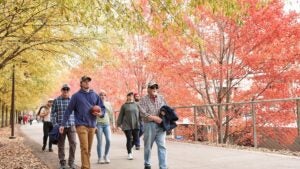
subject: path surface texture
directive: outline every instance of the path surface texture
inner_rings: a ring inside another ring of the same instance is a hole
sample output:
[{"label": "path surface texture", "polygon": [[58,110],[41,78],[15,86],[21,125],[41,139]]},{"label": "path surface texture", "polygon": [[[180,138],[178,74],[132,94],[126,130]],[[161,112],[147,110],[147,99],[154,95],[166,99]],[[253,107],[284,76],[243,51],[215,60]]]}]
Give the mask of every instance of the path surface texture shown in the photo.
[{"label": "path surface texture", "polygon": [[[252,151],[229,149],[231,148],[224,148],[208,146],[199,144],[182,143],[167,141],[168,158],[168,163],[169,169],[300,169],[300,158],[298,157],[289,156]],[[110,156],[111,164],[97,164],[97,152],[96,147],[97,141],[95,136],[94,139],[91,159],[92,169],[143,169],[143,147],[139,150],[133,150],[133,160],[127,160],[127,153],[125,144],[126,140],[125,136],[121,134],[113,134],[111,143]],[[53,146],[54,154],[47,151],[42,152],[42,122],[31,125],[24,125],[20,128],[22,133],[37,147],[34,151],[40,151],[45,157],[49,156],[49,162],[53,167],[58,166],[57,147],[56,145]],[[157,149],[155,143],[154,144],[152,155],[152,169],[158,169]],[[80,159],[80,150],[79,141],[77,137],[76,162],[75,160],[76,165],[81,166]],[[68,146],[66,146],[66,157],[68,157]],[[52,160],[56,155],[57,159]],[[43,162],[47,163],[47,159]],[[65,145],[68,145],[67,140]]]}]

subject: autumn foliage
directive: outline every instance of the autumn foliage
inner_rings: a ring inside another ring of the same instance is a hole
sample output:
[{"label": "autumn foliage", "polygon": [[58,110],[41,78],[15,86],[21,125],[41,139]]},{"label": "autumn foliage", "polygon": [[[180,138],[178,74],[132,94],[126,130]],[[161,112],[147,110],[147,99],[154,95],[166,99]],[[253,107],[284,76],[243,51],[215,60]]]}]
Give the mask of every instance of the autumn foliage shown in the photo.
[{"label": "autumn foliage", "polygon": [[[222,7],[218,8],[218,1],[214,4],[202,3],[196,3],[192,1],[173,1],[164,3],[142,0],[132,4],[131,10],[136,10],[138,21],[142,28],[137,31],[127,31],[123,38],[123,45],[105,46],[110,49],[103,60],[103,53],[99,50],[94,62],[84,63],[70,74],[75,77],[71,84],[77,83],[80,75],[88,73],[93,79],[93,86],[97,91],[105,90],[117,111],[124,101],[126,93],[130,91],[137,92],[142,95],[146,95],[146,84],[153,79],[159,83],[161,93],[165,96],[168,103],[172,106],[187,106],[209,104],[218,104],[269,99],[298,97],[300,93],[299,86],[300,69],[299,65],[300,55],[300,32],[299,13],[284,10],[284,3],[279,0],[264,1],[252,0],[223,1]],[[186,111],[178,109],[181,119],[187,118],[191,122],[203,127],[198,132],[211,130],[215,131],[216,136],[206,136],[216,139],[220,143],[232,142],[244,145],[253,145],[251,105],[247,104],[241,106],[231,105],[198,107],[196,113],[197,117],[195,122],[193,112]],[[284,103],[260,104],[255,105],[257,131],[271,139],[282,134],[274,129],[290,128],[292,134],[284,134],[288,138],[277,143],[292,144],[296,136],[295,127],[288,126],[296,122],[295,103]],[[259,137],[258,141],[262,143],[265,138]],[[192,138],[191,129],[188,137]]]}]

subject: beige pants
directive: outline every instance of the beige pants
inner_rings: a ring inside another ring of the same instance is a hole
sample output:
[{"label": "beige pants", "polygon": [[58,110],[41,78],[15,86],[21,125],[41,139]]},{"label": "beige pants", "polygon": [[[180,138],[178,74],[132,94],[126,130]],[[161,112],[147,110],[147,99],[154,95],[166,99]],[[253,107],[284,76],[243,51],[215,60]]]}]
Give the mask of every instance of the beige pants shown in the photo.
[{"label": "beige pants", "polygon": [[96,128],[91,128],[84,126],[77,126],[76,129],[76,131],[78,135],[80,143],[81,155],[81,160],[82,166],[81,164],[81,169],[90,169],[90,161],[91,149]]}]

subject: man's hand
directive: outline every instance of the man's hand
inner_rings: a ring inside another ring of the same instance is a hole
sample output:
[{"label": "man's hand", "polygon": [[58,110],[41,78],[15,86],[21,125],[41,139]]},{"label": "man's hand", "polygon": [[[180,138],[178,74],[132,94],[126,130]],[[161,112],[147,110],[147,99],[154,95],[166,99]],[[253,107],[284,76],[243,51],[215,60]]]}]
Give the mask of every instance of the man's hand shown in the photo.
[{"label": "man's hand", "polygon": [[99,112],[93,112],[91,113],[95,116],[98,116],[99,117],[103,115],[101,111]]},{"label": "man's hand", "polygon": [[64,127],[62,126],[60,126],[59,130],[60,134],[63,134],[64,131]]},{"label": "man's hand", "polygon": [[154,121],[155,123],[159,124],[163,121],[162,120],[161,118],[157,116],[149,115],[148,117],[150,121]]}]

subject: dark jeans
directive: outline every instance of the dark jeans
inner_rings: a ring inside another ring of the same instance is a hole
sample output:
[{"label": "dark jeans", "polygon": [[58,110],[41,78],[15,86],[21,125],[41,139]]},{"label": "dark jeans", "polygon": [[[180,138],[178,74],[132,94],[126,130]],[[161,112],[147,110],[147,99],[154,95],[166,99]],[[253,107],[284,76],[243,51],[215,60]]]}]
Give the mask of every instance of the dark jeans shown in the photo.
[{"label": "dark jeans", "polygon": [[60,162],[61,165],[66,165],[65,154],[65,142],[66,136],[68,137],[69,147],[69,156],[68,163],[70,166],[74,164],[75,157],[76,143],[76,130],[75,126],[71,126],[71,127],[64,128],[64,130],[63,134],[60,134],[58,142],[58,155]]},{"label": "dark jeans", "polygon": [[[49,137],[49,133],[53,128],[53,126],[51,122],[45,121],[43,125],[43,135],[44,133],[43,140],[43,146],[46,146],[48,137]],[[52,144],[49,139],[49,149],[52,149]]]},{"label": "dark jeans", "polygon": [[[133,146],[134,142],[135,144],[139,138],[139,129],[135,129],[131,130],[124,130],[124,132],[126,136],[127,141],[126,144],[128,154],[132,152],[131,150]],[[133,140],[131,140],[131,135],[133,138]]]}]

